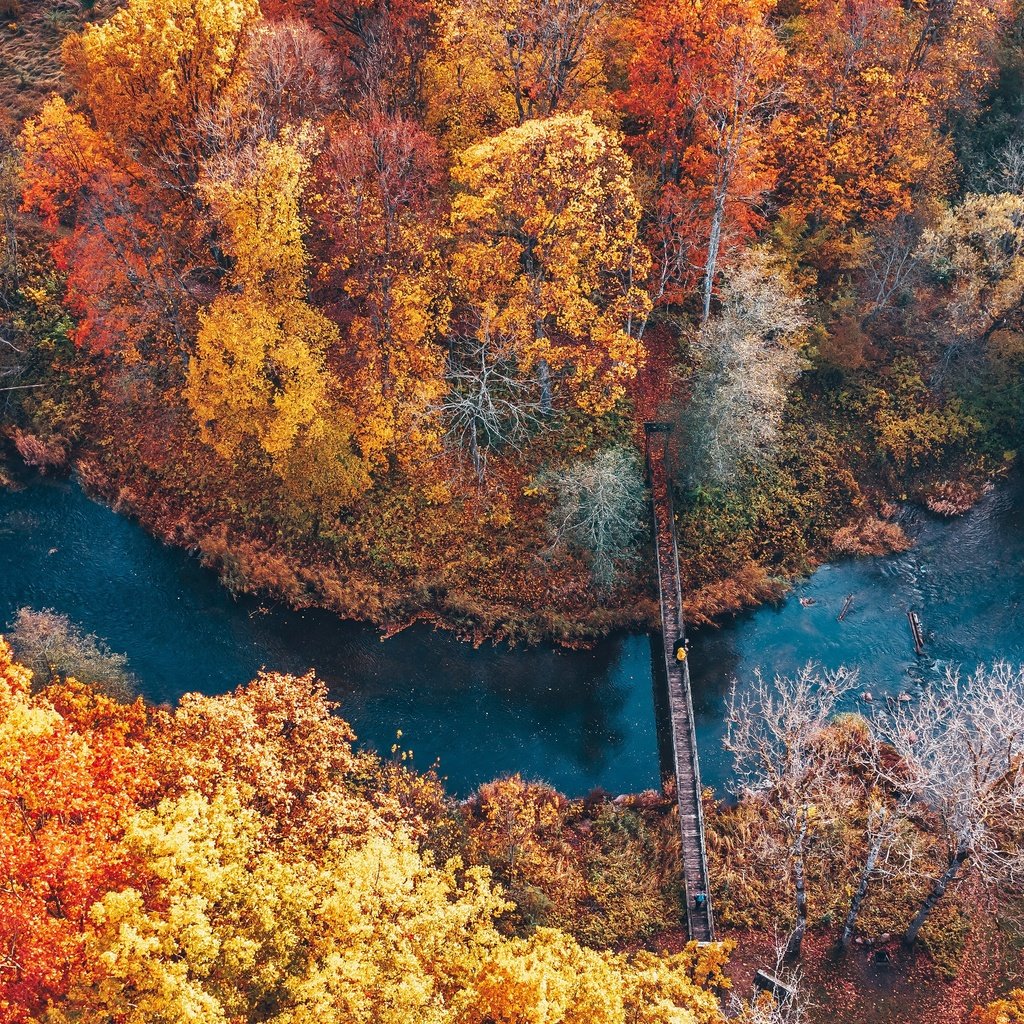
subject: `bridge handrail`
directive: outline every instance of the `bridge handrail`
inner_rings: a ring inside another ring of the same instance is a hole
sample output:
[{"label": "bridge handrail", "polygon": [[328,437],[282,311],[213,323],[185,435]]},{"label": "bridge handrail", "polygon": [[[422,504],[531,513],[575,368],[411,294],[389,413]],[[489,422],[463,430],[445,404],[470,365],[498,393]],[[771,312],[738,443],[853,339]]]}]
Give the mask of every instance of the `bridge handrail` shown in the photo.
[{"label": "bridge handrail", "polygon": [[[659,608],[664,609],[664,596],[662,577],[659,558],[661,541],[656,505],[653,499],[653,486],[652,487],[652,499],[650,503],[650,507],[655,547],[655,557],[659,567],[657,572],[659,596]],[[686,913],[687,931],[690,936],[694,935],[693,918],[693,894],[690,894],[684,870],[683,877],[684,898]],[[679,774],[677,762],[678,753],[673,742],[673,763],[675,767],[675,779],[678,787]],[[653,466],[648,452],[648,467],[649,479],[653,485],[654,481]],[[663,649],[662,657],[666,659],[666,673],[671,672],[671,666]]]},{"label": "bridge handrail", "polygon": [[[693,708],[689,663],[688,659],[683,664],[685,679],[684,690],[688,708],[688,719],[693,761],[696,811],[700,838],[699,847],[700,871],[705,893],[708,897],[705,907],[711,939],[714,937],[714,922],[710,892],[705,839],[706,834],[698,747]],[[674,510],[672,477],[666,472],[665,479],[673,553],[674,575],[678,601],[677,609],[679,636],[686,638],[679,567],[678,544]]]},{"label": "bridge handrail", "polygon": [[[667,438],[656,471],[650,444],[651,433],[671,433],[671,423],[644,423],[647,437],[646,460],[647,477],[651,487],[651,507],[658,575],[659,603],[663,620],[663,649],[668,683],[671,689],[674,662],[670,659],[666,631],[674,626],[676,637],[685,639],[685,629],[672,479],[666,468]],[[702,909],[709,939],[714,939],[714,920],[710,897],[699,759],[688,660],[684,660],[681,666],[676,665],[676,670],[681,671],[688,723],[688,737],[694,788],[686,800],[680,791],[679,744],[673,740],[673,752],[681,828],[683,805],[693,802],[698,833],[697,842],[698,863],[695,865],[703,891],[708,897]],[[675,590],[675,623],[664,621],[666,596],[662,568],[662,537],[658,517],[658,492],[662,489],[669,522],[673,579],[671,583]],[[687,876],[693,871],[684,870],[684,888],[688,931],[691,938],[695,937],[694,920],[695,907]],[[684,868],[687,847],[684,836]]]}]

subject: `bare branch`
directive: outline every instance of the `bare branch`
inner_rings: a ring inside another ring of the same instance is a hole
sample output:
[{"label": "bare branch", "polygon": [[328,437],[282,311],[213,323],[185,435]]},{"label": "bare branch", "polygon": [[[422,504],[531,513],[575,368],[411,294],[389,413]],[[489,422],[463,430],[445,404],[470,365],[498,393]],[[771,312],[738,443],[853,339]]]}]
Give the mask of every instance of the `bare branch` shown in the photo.
[{"label": "bare branch", "polygon": [[789,386],[803,368],[798,349],[807,322],[801,297],[765,254],[755,249],[725,282],[721,314],[705,323],[696,341],[701,363],[694,381],[690,413],[692,446],[690,456],[692,482],[727,485],[736,479],[744,464],[772,457]]},{"label": "bare branch", "polygon": [[602,590],[609,589],[616,577],[616,560],[635,553],[634,546],[645,525],[646,502],[639,463],[635,452],[619,447],[602,451],[560,472],[550,472],[541,476],[541,482],[553,488],[557,495],[549,526],[557,543],[567,543],[584,551],[590,559],[592,576]]},{"label": "bare branch", "polygon": [[1024,668],[998,663],[989,668],[979,668],[966,682],[950,670],[941,686],[925,688],[915,702],[897,705],[883,721],[885,737],[899,758],[891,773],[892,784],[929,808],[939,823],[947,848],[947,861],[907,932],[906,941],[912,945],[932,910],[967,863],[988,882],[997,883],[1018,880],[1024,867],[1021,837],[1024,803]]},{"label": "bare branch", "polygon": [[519,449],[528,436],[546,421],[542,390],[534,379],[521,375],[512,358],[503,355],[504,346],[491,333],[489,323],[483,321],[472,337],[452,340],[447,376],[449,388],[438,409],[447,424],[446,439],[450,445],[469,452],[478,478],[482,483],[486,476],[487,451],[505,448]]},{"label": "bare branch", "polygon": [[787,959],[797,958],[807,925],[806,854],[809,836],[837,815],[835,782],[840,766],[835,745],[828,742],[827,730],[842,702],[857,684],[857,674],[843,668],[829,673],[808,665],[791,677],[776,676],[770,683],[758,672],[751,687],[741,690],[735,680],[729,702],[725,746],[733,755],[738,791],[749,799],[763,800],[766,814],[776,819],[785,841],[784,855],[794,891],[795,925],[787,946]]}]

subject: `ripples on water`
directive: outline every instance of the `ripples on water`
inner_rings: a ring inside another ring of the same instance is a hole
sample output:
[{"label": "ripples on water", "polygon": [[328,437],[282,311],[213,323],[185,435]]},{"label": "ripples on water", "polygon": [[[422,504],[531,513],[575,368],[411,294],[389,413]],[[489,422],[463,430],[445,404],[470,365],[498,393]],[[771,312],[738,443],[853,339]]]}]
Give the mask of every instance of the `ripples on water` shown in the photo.
[{"label": "ripples on water", "polygon": [[[1000,660],[1024,663],[1024,619],[1020,608],[1024,591],[1024,520],[1021,513],[1021,485],[1016,482],[987,495],[965,518],[947,522],[917,511],[907,514],[903,526],[916,543],[910,551],[886,558],[856,560],[822,567],[777,608],[764,608],[742,616],[718,633],[704,631],[695,645],[693,663],[703,767],[706,779],[721,786],[728,767],[721,749],[723,702],[732,678],[748,679],[758,666],[767,672],[787,673],[812,660],[827,668],[856,667],[860,675],[859,692],[869,691],[877,702],[924,685],[942,685],[948,668],[971,672],[980,664]],[[919,612],[926,635],[925,656],[916,657],[906,615],[909,608]],[[836,621],[847,593],[854,596],[854,605],[843,623]],[[801,606],[800,597],[816,602],[810,607]]]},{"label": "ripples on water", "polygon": [[[444,634],[416,627],[382,644],[376,631],[320,613],[263,612],[254,599],[233,600],[197,562],[152,540],[139,527],[87,499],[75,484],[43,482],[17,493],[0,492],[0,623],[8,623],[19,606],[53,607],[127,654],[149,700],[172,701],[188,690],[221,693],[250,678],[261,665],[294,673],[316,666],[363,741],[387,751],[399,728],[421,767],[439,758],[442,772],[460,794],[488,778],[518,770],[578,795],[598,785],[616,793],[656,785],[658,775],[649,644],[645,636],[616,636],[589,653],[466,647]],[[725,698],[733,678],[750,679],[756,668],[787,673],[812,659],[829,668],[852,665],[878,701],[921,685],[941,685],[947,666],[973,667],[998,658],[1024,663],[1022,487],[1016,483],[989,495],[966,518],[949,523],[915,512],[904,524],[918,546],[897,557],[846,562],[821,568],[781,605],[745,614],[721,629],[695,633],[691,661],[703,771],[706,782],[723,786],[728,767],[720,746]],[[915,657],[905,613],[911,606],[920,613],[928,639],[925,658]],[[855,602],[844,624],[836,621],[847,593]],[[799,596],[816,602],[803,608]]]}]

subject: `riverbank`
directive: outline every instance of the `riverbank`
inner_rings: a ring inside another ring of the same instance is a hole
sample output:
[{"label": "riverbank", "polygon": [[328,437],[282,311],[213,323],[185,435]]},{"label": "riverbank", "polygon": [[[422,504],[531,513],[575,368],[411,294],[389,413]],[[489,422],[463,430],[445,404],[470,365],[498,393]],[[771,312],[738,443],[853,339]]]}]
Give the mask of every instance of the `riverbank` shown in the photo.
[{"label": "riverbank", "polygon": [[[86,498],[75,483],[43,477],[18,492],[0,492],[0,563],[6,583],[0,602],[0,626],[9,623],[19,607],[53,608],[126,655],[149,700],[174,703],[186,687],[209,693],[225,692],[266,664],[299,674],[315,666],[345,708],[363,742],[387,751],[401,728],[420,766],[439,761],[455,792],[464,794],[484,780],[517,770],[579,797],[597,786],[616,794],[656,787],[659,778],[650,643],[643,633],[616,633],[587,650],[462,643],[452,634],[421,623],[382,643],[379,630],[312,609],[294,613],[272,601],[226,592],[214,574],[182,550],[163,546],[134,521]],[[941,685],[946,668],[1005,660],[1024,663],[1024,522],[1018,477],[987,495],[964,517],[950,521],[926,512],[906,510],[900,523],[916,546],[894,557],[849,559],[822,567],[795,586],[788,598],[692,633],[693,696],[704,781],[722,792],[730,771],[721,745],[726,697],[733,677],[748,684],[756,671],[790,673],[812,660],[832,669],[845,664],[860,671],[860,689],[849,710],[865,709],[860,693],[870,693],[877,704],[924,685]],[[905,616],[909,607],[919,610],[928,637],[923,659],[915,655]],[[842,624],[836,620],[850,594],[854,602]]]},{"label": "riverbank", "polygon": [[[388,637],[421,622],[478,646],[486,641],[533,645],[549,641],[570,649],[589,647],[615,632],[658,628],[649,537],[621,564],[618,580],[608,592],[595,588],[585,556],[569,547],[553,545],[546,529],[546,498],[530,483],[549,454],[536,448],[531,462],[500,465],[483,489],[463,478],[452,464],[453,485],[436,493],[401,479],[328,529],[280,520],[280,510],[252,492],[240,499],[238,485],[194,438],[190,424],[167,411],[133,404],[118,409],[120,428],[82,437],[74,448],[74,471],[88,493],[138,522],[161,542],[183,549],[214,571],[233,594],[248,594],[298,610],[319,608],[345,619],[373,625]],[[873,556],[904,550],[910,542],[892,517],[899,509],[878,486],[863,492],[848,471],[822,470],[819,453],[811,449],[784,488],[768,477],[732,496],[678,493],[681,569],[690,626],[715,625],[745,610],[780,600],[797,581],[838,556]],[[794,489],[815,478],[819,483],[793,502]],[[67,457],[69,445],[60,443],[56,458]],[[964,484],[961,492],[977,496],[981,490]]]},{"label": "riverbank", "polygon": [[548,645],[512,648],[504,644],[466,645],[452,634],[421,623],[382,643],[380,631],[319,610],[291,611],[275,602],[227,592],[213,572],[182,550],[163,545],[137,523],[92,500],[74,482],[43,477],[14,492],[0,490],[0,632],[9,625],[20,607],[51,608],[126,656],[144,697],[156,704],[175,703],[187,689],[211,694],[228,692],[264,665],[299,675],[315,667],[345,711],[362,744],[386,753],[401,730],[418,766],[425,769],[437,761],[453,792],[465,796],[483,781],[519,770],[578,797],[597,787],[615,793],[643,790],[659,784],[649,638],[642,634],[617,633],[586,650],[574,651]]},{"label": "riverbank", "polygon": [[715,624],[748,608],[778,600],[793,583],[838,556],[896,551],[907,543],[892,515],[909,498],[946,513],[962,512],[1012,459],[1006,424],[952,393],[937,398],[924,383],[927,360],[899,323],[876,324],[882,365],[841,372],[826,362],[808,367],[786,404],[774,459],[750,465],[730,486],[697,487],[691,479],[686,413],[695,337],[670,319],[655,321],[646,333],[646,362],[617,409],[597,419],[566,409],[555,413],[522,445],[492,452],[482,481],[458,450],[440,447],[425,467],[392,466],[374,476],[370,489],[330,512],[309,489],[295,491],[269,470],[266,459],[247,449],[229,463],[200,441],[196,422],[180,395],[180,367],[164,370],[86,352],[71,343],[60,278],[47,277],[46,234],[36,228],[26,249],[39,262],[31,277],[46,283],[22,296],[15,312],[24,335],[41,339],[20,379],[31,386],[11,397],[6,432],[36,466],[73,462],[85,488],[160,538],[199,557],[233,591],[378,626],[387,636],[419,622],[450,631],[463,640],[586,647],[619,630],[647,630],[658,625],[646,511],[637,518],[637,530],[611,554],[611,581],[596,579],[593,551],[556,530],[557,482],[585,470],[592,453],[615,449],[634,453],[628,489],[642,503],[643,421],[653,419],[672,421],[682,579],[690,625]]},{"label": "riverbank", "polygon": [[[52,848],[53,827],[39,830],[55,868],[46,877],[64,881],[69,843],[76,840],[76,881],[90,868],[92,889],[75,915],[39,916],[45,925],[88,932],[98,916],[85,912],[117,884],[103,874],[123,848],[125,814],[145,823],[173,812],[175,844],[160,847],[161,865],[199,830],[204,856],[224,865],[236,833],[202,829],[212,809],[230,822],[251,823],[261,807],[270,809],[285,855],[269,876],[257,857],[223,874],[263,884],[264,897],[279,907],[288,892],[306,892],[301,883],[282,891],[273,887],[300,843],[313,843],[321,854],[354,837],[358,849],[376,808],[388,816],[383,836],[409,826],[408,848],[423,855],[426,868],[447,864],[452,877],[495,886],[502,899],[497,934],[516,942],[540,941],[554,929],[612,960],[635,957],[650,970],[658,957],[682,954],[672,978],[675,989],[687,975],[678,970],[696,951],[681,932],[679,835],[672,794],[652,792],[610,800],[604,793],[574,800],[517,775],[481,784],[466,800],[454,801],[434,773],[415,773],[403,752],[386,757],[351,749],[351,730],[310,677],[301,679],[269,673],[212,700],[192,693],[176,709],[113,705],[81,684],[57,684],[34,696],[0,641],[0,671],[18,687],[5,705],[33,703],[49,715],[9,715],[7,760],[22,765],[12,778],[55,800],[67,797],[68,778],[62,778],[60,798],[45,786],[54,751],[90,752],[106,740],[105,757],[87,762],[97,775],[114,761],[114,778],[74,790],[75,808],[90,799],[87,835],[80,814],[49,814],[67,834]],[[840,964],[828,956],[836,922],[820,915],[823,897],[844,898],[859,849],[854,845],[834,864],[810,849],[812,918],[802,961],[805,1020],[814,1024],[917,1024],[920,1020],[966,1023],[968,1008],[1018,980],[1020,966],[1007,942],[983,946],[979,940],[996,939],[995,908],[973,887],[950,891],[935,922],[966,920],[947,945],[935,947],[935,926],[925,935],[926,949],[912,956],[900,952],[891,935],[875,937],[872,930],[887,913],[901,921],[900,893],[881,883],[857,944]],[[713,970],[694,979],[727,994],[750,996],[753,970],[775,966],[771,924],[741,928],[724,920],[719,945],[705,949],[710,964],[726,970],[727,983]],[[750,912],[770,915],[777,930],[789,927],[784,894],[767,869],[758,876],[771,901],[750,905]],[[722,838],[742,811],[708,802],[710,835]],[[39,719],[89,740],[79,744],[36,743]],[[726,911],[730,879],[720,866],[712,876],[716,905]],[[183,787],[202,788],[202,797],[174,807]],[[370,875],[380,877],[382,858],[371,846]],[[757,851],[757,841],[731,855],[737,864]],[[118,810],[96,825],[94,805]],[[27,721],[38,723],[32,738],[13,731]],[[249,913],[230,916],[233,926],[259,918]],[[417,886],[410,882],[397,905],[404,908]],[[143,874],[140,866],[120,885],[131,886]],[[79,999],[97,989],[90,983],[74,990]],[[33,857],[23,875],[32,880],[39,861]],[[22,825],[18,818],[3,823],[9,835]],[[72,995],[58,991],[52,998],[62,1007]],[[189,881],[198,873],[183,869],[174,876]],[[345,870],[346,893],[351,893],[354,874]],[[399,941],[405,953],[416,926]],[[339,801],[352,794],[363,804]]]}]

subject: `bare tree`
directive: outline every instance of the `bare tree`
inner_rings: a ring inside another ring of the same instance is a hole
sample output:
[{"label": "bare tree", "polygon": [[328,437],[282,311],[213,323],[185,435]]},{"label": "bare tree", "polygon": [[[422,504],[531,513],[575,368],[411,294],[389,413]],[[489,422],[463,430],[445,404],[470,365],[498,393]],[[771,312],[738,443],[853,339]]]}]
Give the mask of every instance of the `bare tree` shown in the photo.
[{"label": "bare tree", "polygon": [[865,833],[866,852],[836,946],[837,952],[845,952],[851,943],[860,912],[872,882],[883,875],[906,874],[910,873],[912,843],[907,835],[909,796],[901,793],[894,798],[891,794],[874,789],[868,796],[868,805]]},{"label": "bare tree", "polygon": [[1016,134],[996,153],[984,182],[985,190],[991,193],[999,193],[1006,192],[1024,196],[1024,135]]},{"label": "bare tree", "polygon": [[138,681],[128,667],[127,655],[112,652],[106,643],[94,634],[88,634],[67,617],[50,609],[36,610],[27,607],[20,608],[6,635],[18,660],[32,670],[35,684],[41,687],[61,678],[74,677],[113,699],[128,704],[136,698]]},{"label": "bare tree", "polygon": [[742,690],[734,680],[730,701],[725,746],[732,753],[739,793],[761,798],[777,823],[783,838],[788,872],[793,886],[795,923],[786,946],[786,960],[798,958],[807,923],[806,862],[809,835],[830,817],[839,765],[834,745],[827,742],[826,731],[844,698],[856,684],[857,674],[842,668],[834,672],[818,671],[810,664],[791,677],[776,676],[771,683],[758,673],[751,688]]},{"label": "bare tree", "polygon": [[616,577],[616,560],[630,553],[645,525],[646,502],[639,462],[635,452],[621,447],[604,450],[575,464],[564,472],[546,474],[543,480],[556,491],[556,501],[549,524],[557,543],[568,543],[588,553],[594,581],[603,589],[609,588]]},{"label": "bare tree", "polygon": [[738,1024],[804,1024],[808,1016],[798,1001],[787,996],[777,1000],[768,993],[762,993],[734,1008],[733,1020]]},{"label": "bare tree", "polygon": [[877,229],[874,234],[874,245],[866,260],[865,271],[868,307],[867,314],[869,318],[889,306],[895,297],[911,286],[921,267],[919,249],[922,232],[920,223],[911,216],[901,216],[891,223]]},{"label": "bare tree", "polygon": [[689,461],[693,482],[727,485],[735,480],[744,464],[772,457],[789,388],[802,369],[799,347],[807,323],[802,300],[782,270],[762,250],[752,250],[724,284],[722,312],[702,326],[696,342],[700,363],[693,383],[693,398],[689,413],[692,444]]},{"label": "bare tree", "polygon": [[252,138],[276,139],[284,126],[310,120],[318,123],[340,103],[338,84],[340,73],[338,63],[323,36],[304,22],[289,19],[279,22],[262,22],[253,32],[244,56],[247,94],[243,114],[252,124],[250,131]]},{"label": "bare tree", "polygon": [[486,480],[487,451],[505,448],[519,449],[530,433],[545,421],[544,402],[540,387],[534,379],[521,375],[513,361],[501,354],[502,346],[494,340],[487,324],[483,322],[474,337],[452,340],[447,373],[448,390],[438,408],[447,426],[446,437],[449,444],[468,451],[480,483]]},{"label": "bare tree", "polygon": [[197,141],[193,148],[202,154],[199,165],[200,173],[209,173],[209,167],[256,145],[261,141],[278,139],[287,126],[297,127],[307,121],[319,124],[340,105],[338,82],[340,73],[338,63],[322,34],[303,21],[288,19],[283,21],[262,21],[249,31],[240,63],[245,72],[239,91],[219,98],[217,102],[202,106],[195,111],[193,133]]},{"label": "bare tree", "polygon": [[998,663],[990,668],[981,668],[964,683],[957,673],[949,672],[942,686],[925,689],[917,701],[898,706],[885,720],[886,739],[900,759],[892,783],[931,809],[942,835],[946,856],[942,871],[932,879],[929,891],[905,934],[906,945],[913,945],[932,911],[968,862],[986,882],[1015,880],[1024,867],[1021,845],[1021,816],[1024,811],[1024,668]]},{"label": "bare tree", "polygon": [[759,991],[752,998],[742,999],[734,995],[731,1000],[730,1019],[739,1024],[806,1024],[810,1008],[802,990],[802,975],[799,967],[786,964],[787,939],[775,934],[775,956],[772,971],[773,976],[785,986],[774,993]]}]

